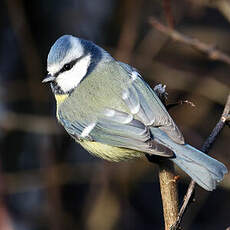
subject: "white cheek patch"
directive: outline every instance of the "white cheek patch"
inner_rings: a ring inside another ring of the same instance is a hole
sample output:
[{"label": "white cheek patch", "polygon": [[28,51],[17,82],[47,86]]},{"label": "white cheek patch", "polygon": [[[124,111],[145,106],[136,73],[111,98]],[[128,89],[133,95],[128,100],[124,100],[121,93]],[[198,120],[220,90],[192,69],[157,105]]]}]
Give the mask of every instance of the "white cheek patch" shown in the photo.
[{"label": "white cheek patch", "polygon": [[74,65],[72,69],[59,74],[56,80],[57,83],[63,92],[65,92],[65,93],[73,89],[78,86],[78,85],[84,77],[86,75],[88,68],[90,64],[91,57],[90,54],[81,59]]}]

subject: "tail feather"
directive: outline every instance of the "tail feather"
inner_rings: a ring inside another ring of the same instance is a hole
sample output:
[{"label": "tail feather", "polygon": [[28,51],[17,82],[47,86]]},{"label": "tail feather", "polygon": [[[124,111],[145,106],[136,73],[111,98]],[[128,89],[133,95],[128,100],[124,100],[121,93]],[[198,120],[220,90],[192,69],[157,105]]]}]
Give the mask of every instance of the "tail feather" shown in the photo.
[{"label": "tail feather", "polygon": [[194,180],[198,184],[206,190],[211,191],[216,188],[216,184],[222,180],[224,176],[228,171],[225,165],[204,153],[187,144],[182,145],[176,143],[171,139],[161,132],[158,131],[154,133],[155,140],[160,142],[160,143],[164,144],[169,148],[175,153],[175,158],[170,159],[174,162]]},{"label": "tail feather", "polygon": [[200,151],[187,144],[185,145],[177,145],[173,146],[173,149],[175,153],[176,157],[176,158],[172,159],[175,163],[189,175],[190,175],[193,180],[198,184],[205,189],[209,191],[211,191],[216,188],[216,182],[218,182],[222,180],[224,176],[227,172],[227,169],[224,164],[212,158]]}]

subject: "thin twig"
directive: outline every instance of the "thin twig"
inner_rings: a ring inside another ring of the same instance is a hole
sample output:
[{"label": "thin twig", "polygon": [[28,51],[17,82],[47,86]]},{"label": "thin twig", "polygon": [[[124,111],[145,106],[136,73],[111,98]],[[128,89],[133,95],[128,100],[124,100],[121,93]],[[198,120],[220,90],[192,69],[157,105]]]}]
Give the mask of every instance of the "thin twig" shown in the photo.
[{"label": "thin twig", "polygon": [[167,23],[170,28],[173,28],[174,26],[174,19],[172,11],[171,2],[171,0],[163,0],[162,2],[165,15]]},{"label": "thin twig", "polygon": [[188,100],[182,100],[184,101],[180,101],[175,103],[169,104],[166,106],[167,110],[169,110],[174,107],[184,104],[190,105],[192,107],[196,107],[194,103]]},{"label": "thin twig", "polygon": [[149,21],[152,26],[159,31],[170,36],[173,40],[178,41],[187,45],[207,55],[210,59],[215,60],[221,61],[230,65],[230,56],[226,54],[218,49],[213,45],[202,42],[196,38],[192,38],[179,32],[164,25],[157,20],[153,17],[151,17]]},{"label": "thin twig", "polygon": [[170,230],[175,230],[179,229],[179,227],[185,212],[187,210],[189,203],[191,203],[194,192],[195,186],[196,184],[194,180],[191,180],[190,184],[189,184],[185,197],[184,195],[184,200],[179,212],[176,222],[171,226]]},{"label": "thin twig", "polygon": [[206,153],[209,151],[213,143],[217,137],[220,133],[220,132],[223,128],[228,118],[230,109],[230,95],[229,93],[227,100],[221,117],[219,121],[213,130],[211,134],[207,139],[202,147],[202,151]]},{"label": "thin twig", "polygon": [[[208,138],[206,140],[203,145],[201,149],[204,153],[207,153],[210,149],[214,142],[216,141],[217,137],[220,133],[226,123],[228,116],[229,118],[230,106],[230,94],[229,94],[224,108],[223,112],[219,121],[214,128],[212,132]],[[172,225],[171,230],[175,230],[179,228],[181,221],[188,206],[188,205],[191,201],[192,196],[195,188],[195,182],[192,180],[189,185],[187,192],[184,198],[184,201],[182,205],[178,215],[177,220],[173,226]]]}]

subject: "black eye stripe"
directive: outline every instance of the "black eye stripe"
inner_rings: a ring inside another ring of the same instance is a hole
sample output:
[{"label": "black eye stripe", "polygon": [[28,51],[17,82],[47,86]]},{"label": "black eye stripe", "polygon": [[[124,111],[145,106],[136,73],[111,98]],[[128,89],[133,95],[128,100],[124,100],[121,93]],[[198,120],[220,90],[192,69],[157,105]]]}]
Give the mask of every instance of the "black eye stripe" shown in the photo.
[{"label": "black eye stripe", "polygon": [[79,61],[87,55],[87,53],[81,56],[82,57],[76,58],[76,59],[71,61],[71,62],[64,64],[64,65],[61,70],[60,70],[58,74],[69,70],[72,69],[73,66]]},{"label": "black eye stripe", "polygon": [[72,68],[76,63],[79,59],[76,59],[68,63],[64,64],[64,65],[60,71],[58,72],[61,73],[67,71],[71,69],[72,69]]},{"label": "black eye stripe", "polygon": [[[72,69],[73,66],[79,61],[83,58],[87,56],[88,54],[88,52],[86,53],[80,57],[73,60],[68,63],[64,64],[64,66],[60,69],[62,70],[60,70],[56,73],[53,75],[56,77],[58,77],[59,74],[65,72],[71,69]],[[70,67],[69,69],[67,68],[68,69],[64,68],[68,66],[65,65],[70,65]]]}]

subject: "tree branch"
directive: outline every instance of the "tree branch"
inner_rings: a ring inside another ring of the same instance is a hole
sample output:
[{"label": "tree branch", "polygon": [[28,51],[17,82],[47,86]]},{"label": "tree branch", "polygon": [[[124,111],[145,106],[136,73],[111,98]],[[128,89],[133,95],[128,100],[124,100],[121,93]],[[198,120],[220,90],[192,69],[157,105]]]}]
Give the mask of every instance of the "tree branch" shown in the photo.
[{"label": "tree branch", "polygon": [[165,230],[169,230],[172,225],[174,224],[177,219],[178,213],[178,200],[177,181],[177,177],[175,176],[175,172],[173,162],[172,162],[168,160],[164,160],[159,163],[159,174],[160,188],[162,200],[164,217],[165,229]]},{"label": "tree branch", "polygon": [[[221,131],[228,120],[230,109],[230,94],[229,94],[224,108],[223,112],[219,121],[214,128],[212,132],[208,138],[206,140],[203,145],[201,149],[204,153],[207,153],[210,149],[213,144],[216,140]],[[170,229],[172,230],[176,230],[179,228],[181,221],[188,206],[192,199],[195,187],[195,182],[192,180],[189,185],[187,192],[184,198],[184,201],[182,205],[178,215],[177,220],[174,224]]]},{"label": "tree branch", "polygon": [[209,44],[207,44],[195,38],[192,38],[188,36],[183,35],[183,34],[176,31],[164,25],[157,20],[153,17],[151,17],[149,21],[152,26],[159,31],[167,35],[174,40],[186,44],[200,52],[207,55],[210,59],[214,60],[221,61],[230,65],[230,56],[221,51],[214,46]]},{"label": "tree branch", "polygon": [[[194,192],[195,186],[195,181],[191,180],[182,205],[178,215],[178,194],[176,186],[176,178],[173,165],[170,161],[162,161],[158,158],[154,158],[148,157],[148,160],[151,162],[158,160],[157,162],[160,168],[159,175],[161,194],[163,206],[165,226],[165,229],[176,230],[179,228],[180,224],[185,212],[192,200]],[[212,145],[215,141],[223,128],[225,124],[229,123],[230,99],[230,94],[229,94],[222,114],[220,119],[218,123],[217,123],[209,137],[205,141],[201,149],[206,154],[210,149]],[[163,103],[166,104],[167,97],[166,86],[161,84],[154,86],[154,90]],[[194,104],[186,101],[184,102],[194,106]],[[183,103],[178,103],[174,106],[182,104]]]},{"label": "tree branch", "polygon": [[[169,230],[172,225],[176,222],[178,214],[178,194],[176,180],[175,172],[173,162],[172,162],[168,160],[162,160],[161,158],[152,156],[147,156],[148,160],[151,162],[156,162],[159,166],[159,177],[161,194],[163,207],[165,230]],[[161,84],[159,84],[154,87],[154,90],[164,105],[166,105],[167,95],[168,95],[166,91],[166,86]]]}]

